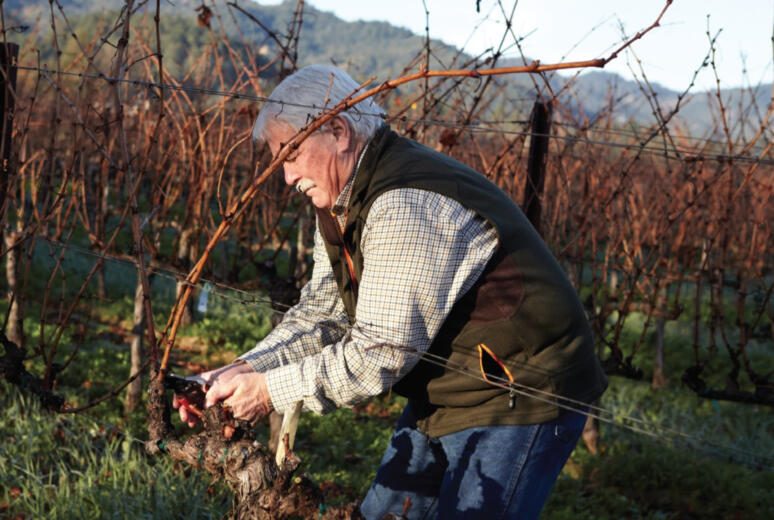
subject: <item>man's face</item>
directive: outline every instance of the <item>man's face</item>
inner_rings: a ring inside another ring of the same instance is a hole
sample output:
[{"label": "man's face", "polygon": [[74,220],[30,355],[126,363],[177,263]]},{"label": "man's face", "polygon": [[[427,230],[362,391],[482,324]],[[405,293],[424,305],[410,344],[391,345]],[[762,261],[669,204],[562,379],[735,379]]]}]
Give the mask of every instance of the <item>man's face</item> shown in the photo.
[{"label": "man's face", "polygon": [[[337,139],[332,131],[324,131],[315,133],[304,140],[295,151],[290,154],[283,164],[285,181],[288,185],[293,186],[310,198],[316,207],[330,209],[337,199],[348,179],[350,172],[342,169],[341,158],[337,148]],[[268,130],[268,143],[273,155],[277,154],[283,143],[288,142],[296,132],[286,124],[276,124]]]}]

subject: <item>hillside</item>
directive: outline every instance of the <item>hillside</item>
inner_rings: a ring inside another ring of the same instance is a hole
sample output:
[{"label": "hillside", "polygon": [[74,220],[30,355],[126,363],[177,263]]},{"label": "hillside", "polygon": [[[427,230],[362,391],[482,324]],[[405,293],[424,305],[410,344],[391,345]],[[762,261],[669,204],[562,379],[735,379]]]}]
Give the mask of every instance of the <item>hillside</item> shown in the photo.
[{"label": "hillside", "polygon": [[[331,13],[318,10],[307,5],[304,10],[299,49],[299,65],[314,63],[331,63],[346,69],[357,79],[394,77],[421,52],[424,46],[424,38],[384,22],[343,21]],[[572,85],[565,90],[564,104],[575,107],[577,117],[593,116],[608,106],[610,94],[617,100],[616,123],[651,124],[655,119],[639,85],[618,75],[599,70],[589,70],[576,77],[568,74],[552,76],[551,85],[554,90],[561,90],[572,77]],[[174,72],[187,69],[210,41],[207,30],[197,25],[195,19],[201,0],[176,0],[174,4],[162,2],[165,67]],[[49,31],[49,3],[45,0],[6,0],[2,5],[10,25],[24,25],[37,28],[39,36]],[[125,3],[120,0],[59,0],[69,19],[81,30],[89,31],[105,13],[114,11]],[[275,44],[259,26],[240,13],[235,13],[239,24],[239,32],[234,26],[224,1],[219,0],[213,4],[235,48],[241,47],[240,31],[257,50],[266,45],[274,49]],[[717,116],[707,109],[707,93],[693,92],[683,103],[679,118],[691,133],[704,134],[716,126]],[[250,1],[239,4],[268,27],[280,34],[286,31],[296,5],[295,0],[288,0],[276,6],[266,6]],[[535,97],[533,83],[526,75],[496,79],[497,83],[503,86],[501,103],[512,109],[513,101]],[[439,41],[432,43],[434,54],[433,69],[452,66],[457,50]],[[740,99],[750,100],[750,93],[735,88],[723,91],[724,100],[731,111],[739,110]],[[667,111],[676,103],[679,93],[654,84],[662,110]],[[761,85],[755,92],[755,106],[767,107],[771,96],[771,85]],[[44,38],[40,46],[44,58],[53,56],[53,50]],[[155,2],[151,2],[143,8],[150,16],[155,12]],[[68,38],[60,30],[61,46],[66,48]],[[462,54],[456,64],[466,61],[469,57]],[[144,18],[150,23],[151,16]]]},{"label": "hillside", "polygon": [[[299,51],[302,64],[328,62],[347,68],[354,74],[388,76],[399,72],[422,47],[424,43],[423,39],[407,30],[382,22],[346,22],[329,13],[305,6]],[[2,4],[10,25],[37,27],[40,34],[47,32],[50,25],[49,4],[47,0],[8,0]],[[290,0],[275,6],[263,6],[250,1],[239,4],[264,24],[282,35],[291,19],[296,2]],[[59,0],[70,21],[90,15],[94,21],[102,14],[116,11],[125,3],[121,0]],[[197,15],[196,8],[203,4],[201,0],[176,0],[173,5],[168,2],[162,2],[162,15],[166,15],[166,23],[162,24],[165,33],[178,32],[173,26],[183,24],[184,18],[193,21]],[[275,45],[261,28],[240,13],[235,12],[241,30],[248,40],[258,47],[264,44]],[[228,23],[226,28],[230,36],[237,36],[224,1],[217,1],[215,11]],[[440,55],[450,56],[454,50],[436,42]],[[142,8],[151,14],[155,12],[155,1]],[[187,26],[186,31],[206,33],[204,29]],[[58,16],[58,10],[54,3],[54,11]]]}]

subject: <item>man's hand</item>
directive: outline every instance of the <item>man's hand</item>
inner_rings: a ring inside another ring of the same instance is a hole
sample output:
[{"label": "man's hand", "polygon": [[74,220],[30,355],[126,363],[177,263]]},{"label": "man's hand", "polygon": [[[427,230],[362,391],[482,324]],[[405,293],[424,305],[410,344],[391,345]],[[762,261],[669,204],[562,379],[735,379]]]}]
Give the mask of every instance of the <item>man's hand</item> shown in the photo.
[{"label": "man's hand", "polygon": [[222,400],[224,405],[229,407],[232,414],[235,418],[253,423],[271,412],[272,406],[266,385],[264,373],[254,372],[241,373],[227,379],[217,379],[206,394],[205,406],[209,407]]},{"label": "man's hand", "polygon": [[[237,375],[242,374],[253,374],[255,373],[246,362],[239,362],[199,374],[206,382],[202,390],[204,392],[216,384],[227,382]],[[178,410],[181,421],[192,427],[196,426],[200,421],[199,417],[185,406],[183,399],[184,397],[201,411],[205,404],[204,399],[192,400],[190,396],[180,396],[176,394],[173,397],[173,407]]]}]

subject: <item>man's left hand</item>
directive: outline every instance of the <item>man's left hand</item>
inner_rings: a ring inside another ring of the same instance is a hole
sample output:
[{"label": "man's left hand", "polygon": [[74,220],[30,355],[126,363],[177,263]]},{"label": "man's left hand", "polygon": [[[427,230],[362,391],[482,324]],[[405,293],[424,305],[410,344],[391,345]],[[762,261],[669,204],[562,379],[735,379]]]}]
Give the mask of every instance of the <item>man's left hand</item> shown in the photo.
[{"label": "man's left hand", "polygon": [[253,423],[270,413],[273,409],[266,384],[264,373],[257,372],[238,374],[226,381],[220,382],[216,379],[206,395],[205,407],[209,407],[222,400],[224,405],[228,407],[235,418]]}]

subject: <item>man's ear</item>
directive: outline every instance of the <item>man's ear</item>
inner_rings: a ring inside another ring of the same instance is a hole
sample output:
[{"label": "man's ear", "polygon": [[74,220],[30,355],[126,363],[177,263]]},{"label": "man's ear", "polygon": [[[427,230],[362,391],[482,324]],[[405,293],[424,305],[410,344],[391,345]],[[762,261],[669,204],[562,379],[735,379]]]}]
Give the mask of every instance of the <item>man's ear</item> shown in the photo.
[{"label": "man's ear", "polygon": [[336,116],[329,121],[328,125],[336,141],[336,150],[341,153],[349,151],[354,143],[353,134],[347,121],[340,116]]}]

